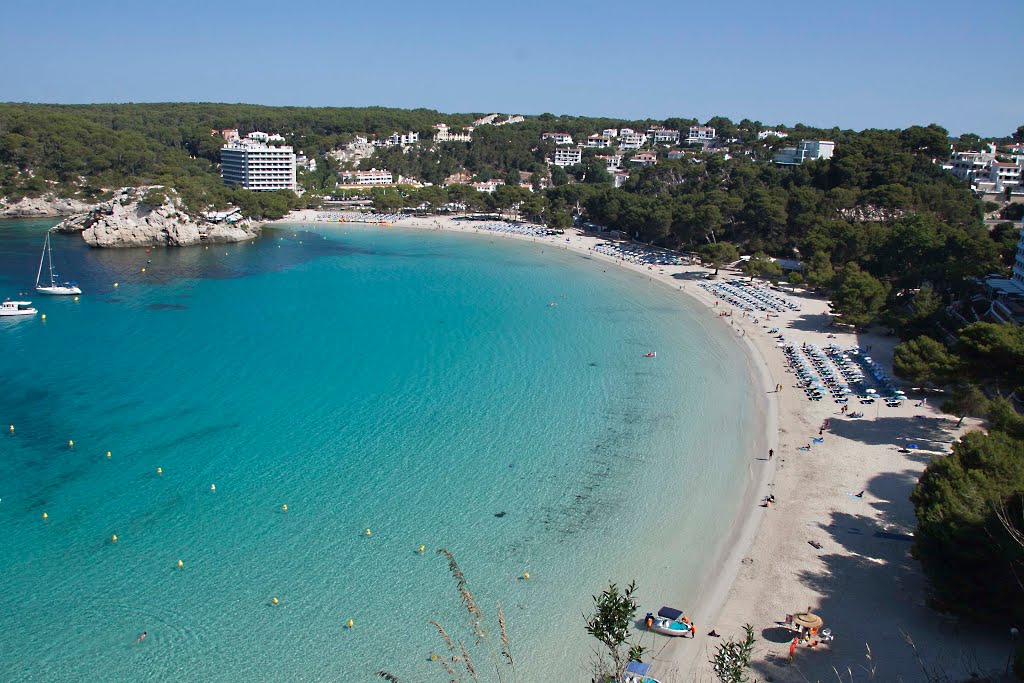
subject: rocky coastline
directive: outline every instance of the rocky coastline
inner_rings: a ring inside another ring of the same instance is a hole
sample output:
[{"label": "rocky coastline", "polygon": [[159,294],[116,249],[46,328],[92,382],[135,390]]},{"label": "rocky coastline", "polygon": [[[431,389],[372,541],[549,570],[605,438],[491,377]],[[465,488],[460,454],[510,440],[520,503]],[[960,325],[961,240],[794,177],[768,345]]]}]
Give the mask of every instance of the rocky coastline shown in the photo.
[{"label": "rocky coastline", "polygon": [[[156,187],[136,188],[123,188],[115,192],[112,199],[88,208],[85,212],[76,214],[54,226],[50,231],[64,233],[80,233],[84,241],[91,247],[106,248],[156,247],[176,247],[248,241],[257,237],[261,230],[261,225],[245,218],[234,222],[213,222],[196,218],[183,210],[179,197],[173,190]],[[146,203],[146,199],[153,201],[154,196],[160,200],[159,204]],[[150,194],[151,189],[159,192]]]},{"label": "rocky coastline", "polygon": [[25,197],[15,202],[11,202],[5,198],[0,197],[0,217],[7,218],[27,218],[65,216],[87,211],[91,208],[91,204],[72,198],[62,198],[51,194],[35,198]]}]

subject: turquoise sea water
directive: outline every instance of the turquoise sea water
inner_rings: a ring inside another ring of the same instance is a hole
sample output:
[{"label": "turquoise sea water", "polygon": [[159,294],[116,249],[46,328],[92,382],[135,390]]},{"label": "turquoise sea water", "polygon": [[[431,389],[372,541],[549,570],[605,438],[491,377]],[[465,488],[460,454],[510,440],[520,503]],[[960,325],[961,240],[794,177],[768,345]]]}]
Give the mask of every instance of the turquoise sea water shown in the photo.
[{"label": "turquoise sea water", "polygon": [[[637,580],[645,609],[671,601],[692,605],[711,556],[735,515],[749,462],[755,409],[744,355],[718,322],[676,292],[549,245],[439,232],[298,227],[270,230],[254,244],[173,250],[88,251],[77,236],[54,236],[54,252],[61,275],[76,278],[86,293],[78,300],[29,296],[48,319],[0,320],[0,423],[17,431],[0,435],[0,583],[1,681],[268,681],[371,680],[383,668],[405,681],[447,680],[429,653],[445,648],[429,621],[437,618],[456,637],[471,638],[440,546],[454,551],[493,630],[496,600],[503,604],[520,680],[587,680],[588,640],[581,615],[608,580]],[[0,297],[31,287],[47,221],[0,222]],[[477,667],[488,670],[486,650],[477,651]]]}]

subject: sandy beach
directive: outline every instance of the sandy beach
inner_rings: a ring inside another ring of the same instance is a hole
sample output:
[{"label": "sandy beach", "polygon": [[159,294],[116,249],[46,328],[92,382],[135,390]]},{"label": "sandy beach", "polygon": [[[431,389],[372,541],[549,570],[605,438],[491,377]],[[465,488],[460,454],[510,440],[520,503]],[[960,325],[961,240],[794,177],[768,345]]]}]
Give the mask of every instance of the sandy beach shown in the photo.
[{"label": "sandy beach", "polygon": [[[752,624],[757,639],[752,664],[755,678],[768,681],[929,680],[924,670],[962,680],[974,673],[1002,671],[1011,645],[1008,635],[966,628],[926,607],[925,579],[918,563],[909,556],[915,519],[909,495],[930,458],[947,453],[960,432],[977,427],[967,420],[958,430],[956,420],[942,415],[932,403],[922,405],[913,387],[904,387],[909,397],[900,407],[850,404],[850,411],[863,410],[864,418],[848,418],[832,400],[809,401],[799,387],[770,328],[778,328],[788,342],[849,347],[857,343],[890,373],[896,337],[831,328],[827,300],[804,293],[789,295],[801,308],[756,321],[698,286],[710,271],[697,265],[650,265],[594,251],[607,239],[571,230],[559,237],[534,237],[480,230],[471,222],[434,216],[402,219],[395,226],[447,230],[540,241],[630,269],[702,303],[711,315],[730,327],[748,351],[753,386],[765,392],[763,429],[751,436],[752,459],[743,496],[750,511],[737,519],[709,580],[700,587],[700,604],[682,606],[698,626],[697,639],[655,638],[649,658],[659,681],[715,681],[709,660],[720,640],[706,635],[713,629],[724,637],[741,637],[744,623]],[[789,663],[790,632],[781,625],[787,615],[808,609],[820,615],[836,639],[816,648],[800,646]],[[317,211],[299,211],[277,222],[316,224]],[[771,493],[776,503],[767,509],[758,503]],[[899,452],[908,443],[918,444],[918,449]],[[799,448],[821,438],[808,452]],[[737,276],[723,269],[722,277]]]}]

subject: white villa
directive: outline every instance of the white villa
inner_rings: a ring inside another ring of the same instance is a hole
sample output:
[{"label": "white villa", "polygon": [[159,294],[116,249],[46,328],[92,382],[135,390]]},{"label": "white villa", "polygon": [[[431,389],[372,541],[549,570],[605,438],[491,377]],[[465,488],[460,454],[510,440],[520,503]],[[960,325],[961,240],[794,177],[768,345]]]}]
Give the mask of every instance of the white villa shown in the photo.
[{"label": "white villa", "polygon": [[647,140],[647,138],[645,134],[632,132],[626,133],[620,130],[619,145],[620,149],[638,149],[644,146]]},{"label": "white villa", "polygon": [[434,136],[434,142],[470,142],[472,134],[472,127],[465,127],[463,133],[454,132],[444,123],[434,124],[433,128],[437,131]]},{"label": "white villa", "polygon": [[643,166],[653,166],[657,164],[657,156],[655,153],[647,152],[643,152],[635,155],[630,161],[631,163]]},{"label": "white villa", "polygon": [[796,147],[787,147],[774,157],[774,163],[782,165],[799,165],[809,160],[826,159],[832,158],[834,151],[835,143],[831,141],[801,140]]},{"label": "white villa", "polygon": [[572,148],[560,148],[555,150],[553,164],[562,167],[577,165],[581,163],[582,157],[582,150],[578,147]]},{"label": "white villa", "polygon": [[567,133],[552,132],[542,133],[542,140],[553,140],[556,145],[570,145],[574,144],[571,135]]},{"label": "white villa", "polygon": [[352,184],[361,185],[388,185],[393,183],[393,176],[391,172],[384,170],[371,169],[369,170],[362,170],[350,171],[343,174],[343,178],[349,180]]},{"label": "white villa", "polygon": [[687,139],[687,143],[696,143],[705,144],[712,142],[716,139],[716,131],[714,127],[697,125],[689,128]]},{"label": "white villa", "polygon": [[677,130],[672,130],[659,127],[653,127],[647,131],[647,137],[654,144],[678,144],[680,140],[680,132]]}]

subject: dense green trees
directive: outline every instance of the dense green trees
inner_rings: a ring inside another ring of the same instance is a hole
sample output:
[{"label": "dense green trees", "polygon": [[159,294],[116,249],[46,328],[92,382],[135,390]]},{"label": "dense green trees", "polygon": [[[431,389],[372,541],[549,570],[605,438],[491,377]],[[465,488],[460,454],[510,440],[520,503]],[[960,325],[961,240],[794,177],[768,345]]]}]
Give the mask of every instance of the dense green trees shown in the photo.
[{"label": "dense green trees", "polygon": [[900,376],[915,382],[944,386],[961,377],[964,369],[961,360],[943,344],[928,336],[923,335],[897,345],[894,357],[894,370]]},{"label": "dense green trees", "polygon": [[750,258],[740,269],[752,278],[756,276],[772,279],[776,279],[782,276],[782,268],[778,263],[772,260],[763,252],[756,252]]},{"label": "dense green trees", "polygon": [[872,322],[881,311],[889,291],[889,286],[881,282],[868,273],[861,270],[857,264],[851,262],[845,266],[837,279],[837,285],[831,299],[833,311],[845,325],[863,326]]},{"label": "dense green trees", "polygon": [[[1024,618],[1024,547],[1017,543],[1000,519],[1000,511],[1009,511],[1005,518],[1014,524],[1020,524],[1024,503],[1024,443],[1000,431],[987,435],[980,432],[970,432],[954,445],[952,455],[934,460],[928,467],[911,496],[919,520],[913,550],[929,575],[933,588],[932,600],[937,606],[979,620],[1017,624]],[[1024,524],[1013,528],[1024,533]]]},{"label": "dense green trees", "polygon": [[716,276],[720,268],[726,265],[733,263],[739,259],[739,253],[735,245],[727,242],[716,242],[700,247],[699,254],[703,263],[714,268]]}]

